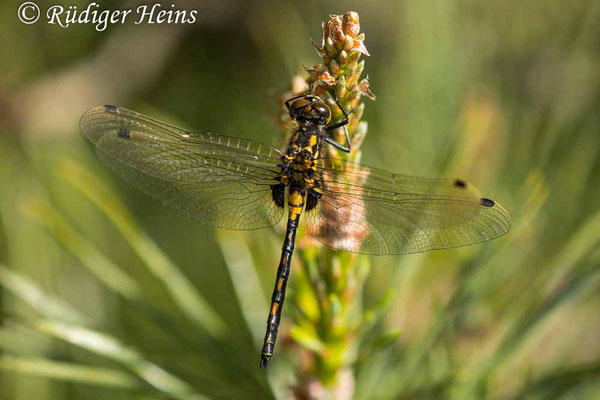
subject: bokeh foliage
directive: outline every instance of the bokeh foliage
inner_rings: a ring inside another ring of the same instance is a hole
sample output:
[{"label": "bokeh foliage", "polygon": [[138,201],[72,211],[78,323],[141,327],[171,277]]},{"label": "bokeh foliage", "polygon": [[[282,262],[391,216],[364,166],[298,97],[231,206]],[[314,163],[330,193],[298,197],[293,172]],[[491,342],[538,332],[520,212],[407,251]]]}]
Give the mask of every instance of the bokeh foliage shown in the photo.
[{"label": "bokeh foliage", "polygon": [[[464,177],[512,212],[513,228],[508,235],[488,244],[421,255],[373,258],[364,301],[366,334],[356,363],[356,399],[473,399],[592,399],[600,396],[600,252],[600,113],[600,5],[592,0],[483,2],[434,0],[353,2],[331,5],[320,2],[181,2],[200,11],[199,22],[191,27],[126,25],[98,33],[90,26],[57,27],[43,24],[23,25],[16,18],[17,1],[0,3],[0,105],[0,219],[0,398],[22,399],[79,398],[94,399],[145,398],[251,399],[284,398],[294,381],[298,350],[283,325],[276,357],[267,375],[257,369],[257,356],[282,237],[275,228],[246,233],[215,231],[177,216],[111,175],[78,132],[77,121],[83,111],[98,104],[116,103],[186,127],[218,131],[279,145],[282,137],[269,119],[279,116],[275,98],[299,70],[318,61],[308,38],[319,39],[320,24],[328,14],[358,10],[369,53],[365,71],[378,100],[367,105],[363,119],[369,122],[369,136],[362,146],[364,163],[394,171],[428,176],[443,175]],[[104,8],[125,7],[115,1],[102,3]]]}]

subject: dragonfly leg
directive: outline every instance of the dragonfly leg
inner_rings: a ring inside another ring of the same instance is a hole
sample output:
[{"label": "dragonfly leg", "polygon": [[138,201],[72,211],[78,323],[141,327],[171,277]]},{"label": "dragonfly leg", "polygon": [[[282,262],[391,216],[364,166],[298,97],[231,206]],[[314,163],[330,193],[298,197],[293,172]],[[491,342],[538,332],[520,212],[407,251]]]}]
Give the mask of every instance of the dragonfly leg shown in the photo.
[{"label": "dragonfly leg", "polygon": [[291,98],[287,99],[284,103],[287,109],[290,110],[290,105],[294,100],[305,97],[310,96],[310,94],[305,93],[303,94],[297,95]]},{"label": "dragonfly leg", "polygon": [[349,153],[351,152],[351,145],[348,132],[346,127],[344,127],[345,131],[347,146],[343,146],[333,139],[329,137],[325,137],[325,142],[331,145],[344,152]]},{"label": "dragonfly leg", "polygon": [[334,96],[335,101],[337,105],[341,111],[343,113],[344,117],[341,121],[326,127],[325,130],[330,131],[343,126],[345,134],[346,142],[347,146],[341,145],[330,137],[326,137],[325,140],[327,143],[332,145],[338,149],[345,152],[350,153],[351,151],[351,143],[347,126],[349,122],[349,114],[346,112],[336,96]]}]

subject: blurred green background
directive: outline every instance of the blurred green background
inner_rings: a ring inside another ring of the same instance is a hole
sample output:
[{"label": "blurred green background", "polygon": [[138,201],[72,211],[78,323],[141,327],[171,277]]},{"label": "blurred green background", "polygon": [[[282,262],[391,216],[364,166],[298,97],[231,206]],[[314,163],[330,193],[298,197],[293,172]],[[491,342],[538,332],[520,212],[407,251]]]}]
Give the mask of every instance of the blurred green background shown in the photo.
[{"label": "blurred green background", "polygon": [[[118,104],[188,128],[226,133],[280,146],[283,137],[271,121],[281,113],[275,100],[301,68],[320,62],[308,38],[320,39],[320,24],[329,14],[357,10],[369,52],[365,70],[378,100],[366,103],[365,117],[370,132],[363,146],[362,163],[398,172],[429,176],[459,176],[475,184],[485,196],[499,201],[513,216],[513,227],[507,236],[479,246],[401,257],[375,257],[366,290],[365,307],[378,309],[372,337],[387,337],[357,359],[355,399],[453,398],[526,399],[600,399],[600,155],[600,2],[589,0],[557,1],[360,1],[338,2],[222,1],[174,2],[179,8],[198,9],[198,21],[192,25],[118,25],[99,33],[89,24],[63,28],[40,21],[28,26],[17,20],[18,1],[0,3],[0,313],[0,399],[110,399],[141,398],[250,399],[288,398],[297,351],[284,332],[268,376],[258,369],[257,342],[261,337],[282,238],[270,229],[250,233],[218,232],[178,216],[117,178],[99,162],[90,144],[78,132],[78,118],[87,109],[100,104]],[[139,2],[102,1],[102,9],[135,8]],[[84,1],[57,2],[37,1],[42,11],[54,4],[88,6]]]}]

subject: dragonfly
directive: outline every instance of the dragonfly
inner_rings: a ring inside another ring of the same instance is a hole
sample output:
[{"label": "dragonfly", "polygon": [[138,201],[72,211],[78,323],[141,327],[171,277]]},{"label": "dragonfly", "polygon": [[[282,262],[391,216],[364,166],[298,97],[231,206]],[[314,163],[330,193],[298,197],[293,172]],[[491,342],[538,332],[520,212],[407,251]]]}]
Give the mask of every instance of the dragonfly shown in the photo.
[{"label": "dragonfly", "polygon": [[[335,98],[344,118],[340,122],[331,123],[332,110],[323,99],[309,93],[290,98],[284,103],[295,126],[283,151],[268,145],[236,137],[182,129],[127,109],[110,105],[96,107],[84,113],[80,121],[81,132],[96,146],[99,157],[120,176],[144,192],[190,218],[223,229],[249,230],[273,226],[281,220],[287,208],[287,226],[275,282],[259,366],[266,368],[274,352],[300,219],[304,217],[307,232],[325,245],[338,250],[373,255],[409,254],[469,245],[497,238],[510,230],[510,214],[497,202],[481,196],[474,186],[461,179],[417,177],[392,173],[328,155],[325,146],[331,145],[343,152],[351,152],[351,142],[347,130],[348,114]],[[346,144],[339,144],[331,135],[332,130],[344,127]]]}]

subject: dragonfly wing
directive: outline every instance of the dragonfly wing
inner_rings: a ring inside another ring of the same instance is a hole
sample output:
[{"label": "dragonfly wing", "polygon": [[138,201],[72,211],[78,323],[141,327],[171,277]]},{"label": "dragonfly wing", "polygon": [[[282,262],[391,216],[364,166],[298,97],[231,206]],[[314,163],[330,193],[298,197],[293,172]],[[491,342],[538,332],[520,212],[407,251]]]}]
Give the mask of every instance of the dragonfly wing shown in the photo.
[{"label": "dragonfly wing", "polygon": [[510,229],[511,222],[508,212],[496,202],[481,197],[473,186],[461,180],[443,179],[431,179],[394,174],[341,160],[324,158],[320,161],[317,170],[321,182],[316,182],[322,193],[314,209],[308,210],[306,219],[310,233],[321,242],[336,249],[365,254],[404,254],[469,245],[492,239],[502,235]]},{"label": "dragonfly wing", "polygon": [[284,210],[276,205],[271,196],[271,185],[278,183],[280,152],[269,146],[236,138],[208,133],[191,132],[159,121],[135,112],[112,106],[100,106],[85,112],[80,121],[81,130],[96,146],[100,158],[118,174],[138,188],[167,205],[195,220],[225,229],[255,229],[269,226],[279,222]]}]

